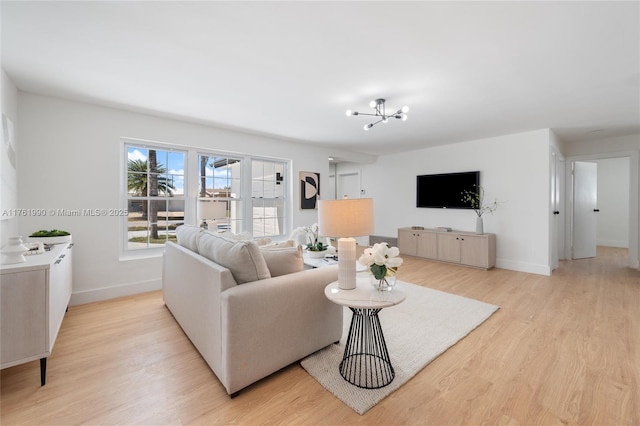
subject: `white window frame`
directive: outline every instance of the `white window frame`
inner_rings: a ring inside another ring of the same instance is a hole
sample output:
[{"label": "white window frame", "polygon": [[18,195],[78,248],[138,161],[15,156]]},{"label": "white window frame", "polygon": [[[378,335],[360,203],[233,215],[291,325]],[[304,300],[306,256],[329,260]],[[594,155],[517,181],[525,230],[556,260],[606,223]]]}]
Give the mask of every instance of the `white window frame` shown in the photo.
[{"label": "white window frame", "polygon": [[[121,138],[122,155],[121,172],[121,197],[123,210],[128,210],[130,200],[135,199],[144,199],[140,197],[131,197],[128,190],[128,151],[130,147],[139,147],[144,149],[171,152],[179,152],[184,154],[183,194],[174,197],[173,200],[184,202],[184,218],[183,222],[186,223],[189,216],[189,187],[188,183],[189,179],[189,169],[188,164],[189,154],[189,150],[182,146],[177,145],[131,138]],[[133,249],[129,248],[129,243],[128,214],[122,216],[121,229],[121,260],[161,256],[164,249],[164,244],[160,246]],[[147,193],[146,200],[151,201],[150,197]]]},{"label": "white window frame", "polygon": [[[199,155],[204,155],[237,159],[241,160],[241,194],[237,201],[240,205],[241,217],[241,231],[253,232],[252,186],[252,161],[256,160],[280,163],[284,165],[283,188],[284,213],[282,234],[271,236],[275,239],[281,239],[290,233],[293,213],[292,178],[291,174],[292,166],[290,159],[251,155],[220,150],[159,142],[127,137],[121,137],[121,148],[122,168],[120,175],[122,180],[120,186],[122,207],[125,211],[128,207],[129,196],[127,187],[128,157],[128,146],[134,146],[165,151],[176,151],[185,153],[184,170],[184,192],[181,198],[184,202],[184,223],[199,226],[197,208],[199,197],[198,185],[199,175]],[[162,255],[165,246],[137,249],[128,249],[128,217],[123,215],[121,226],[121,260],[134,260],[140,258],[157,257]]]}]

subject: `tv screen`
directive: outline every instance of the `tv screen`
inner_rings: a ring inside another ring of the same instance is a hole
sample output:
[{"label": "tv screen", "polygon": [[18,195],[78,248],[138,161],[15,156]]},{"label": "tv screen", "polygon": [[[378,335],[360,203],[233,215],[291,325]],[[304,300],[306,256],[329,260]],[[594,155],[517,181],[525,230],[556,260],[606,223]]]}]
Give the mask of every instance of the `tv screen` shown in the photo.
[{"label": "tv screen", "polygon": [[465,191],[476,192],[480,183],[479,179],[480,171],[472,171],[466,172],[439,174],[423,175],[417,176],[417,199],[416,206],[424,208],[440,208],[471,209],[472,206],[462,200],[462,193]]}]

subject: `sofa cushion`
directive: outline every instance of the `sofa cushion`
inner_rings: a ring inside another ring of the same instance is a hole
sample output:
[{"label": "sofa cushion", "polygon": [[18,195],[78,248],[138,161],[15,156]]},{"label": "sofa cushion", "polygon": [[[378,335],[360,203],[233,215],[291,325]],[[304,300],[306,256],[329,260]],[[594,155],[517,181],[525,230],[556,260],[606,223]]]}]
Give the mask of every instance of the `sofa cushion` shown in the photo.
[{"label": "sofa cushion", "polygon": [[301,246],[291,247],[263,246],[261,249],[262,253],[272,277],[274,277],[302,271],[304,267],[303,255]]},{"label": "sofa cushion", "polygon": [[199,227],[191,225],[181,225],[176,228],[177,243],[182,246],[194,252],[198,253],[197,238],[203,230]]},{"label": "sofa cushion", "polygon": [[255,281],[272,277],[260,249],[254,241],[237,241],[218,234],[203,231],[197,239],[198,251],[201,255],[230,270],[234,278],[238,284]]}]

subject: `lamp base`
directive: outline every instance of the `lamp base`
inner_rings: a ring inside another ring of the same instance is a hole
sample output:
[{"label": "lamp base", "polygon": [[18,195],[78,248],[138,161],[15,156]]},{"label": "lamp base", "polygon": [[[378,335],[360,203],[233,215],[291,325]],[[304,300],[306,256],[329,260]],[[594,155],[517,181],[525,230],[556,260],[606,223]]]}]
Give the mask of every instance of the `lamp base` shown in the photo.
[{"label": "lamp base", "polygon": [[356,242],[354,238],[340,238],[338,241],[338,288],[346,290],[351,290],[356,288]]}]

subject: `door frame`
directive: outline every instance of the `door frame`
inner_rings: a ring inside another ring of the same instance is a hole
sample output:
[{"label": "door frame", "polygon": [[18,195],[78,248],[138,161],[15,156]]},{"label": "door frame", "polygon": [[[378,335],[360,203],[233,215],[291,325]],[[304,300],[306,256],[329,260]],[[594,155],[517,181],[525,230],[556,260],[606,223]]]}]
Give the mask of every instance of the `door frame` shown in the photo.
[{"label": "door frame", "polygon": [[639,238],[639,203],[639,151],[619,151],[617,152],[590,154],[565,157],[565,204],[567,212],[565,216],[565,259],[571,259],[572,251],[571,243],[573,236],[573,186],[572,165],[574,161],[585,161],[618,158],[629,158],[630,164],[629,210],[629,235],[628,266],[634,268],[639,268],[640,264],[639,249],[640,251]]}]

